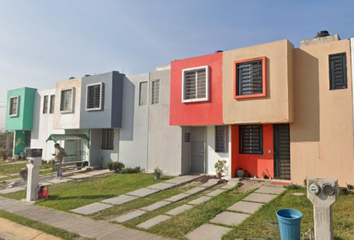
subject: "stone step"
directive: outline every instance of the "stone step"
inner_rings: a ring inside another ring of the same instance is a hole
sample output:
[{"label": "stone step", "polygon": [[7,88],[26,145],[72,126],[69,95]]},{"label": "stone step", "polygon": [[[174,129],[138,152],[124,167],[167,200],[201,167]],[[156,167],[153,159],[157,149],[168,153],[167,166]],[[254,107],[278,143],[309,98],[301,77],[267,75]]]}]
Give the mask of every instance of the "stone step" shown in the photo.
[{"label": "stone step", "polygon": [[171,210],[165,213],[168,215],[170,215],[174,216],[184,212],[188,210],[193,208],[193,206],[185,204],[185,205],[180,206]]},{"label": "stone step", "polygon": [[212,219],[209,221],[212,223],[220,224],[230,226],[235,226],[239,224],[251,215],[240,213],[227,212],[225,211],[217,215]]},{"label": "stone step", "polygon": [[264,194],[257,193],[253,193],[249,195],[242,200],[246,201],[257,202],[263,203],[267,203],[274,199],[274,198],[278,196],[276,195]]},{"label": "stone step", "polygon": [[197,205],[210,200],[212,197],[205,196],[201,196],[203,197],[200,197],[188,203],[189,204],[193,205]]},{"label": "stone step", "polygon": [[162,215],[158,215],[160,216],[157,216],[142,223],[136,226],[139,228],[146,229],[148,229],[156,225],[169,219],[170,219],[170,216]]},{"label": "stone step", "polygon": [[148,212],[144,211],[138,209],[120,216],[121,217],[119,217],[113,220],[119,223],[122,223],[133,219],[143,215]]},{"label": "stone step", "polygon": [[104,203],[106,203],[116,205],[120,205],[125,203],[128,202],[132,201],[138,198],[138,197],[133,196],[121,195],[119,196],[108,199],[101,201]]},{"label": "stone step", "polygon": [[157,202],[145,207],[142,207],[141,210],[148,211],[153,211],[168,205],[173,203],[169,201],[165,201],[163,200],[158,202]]},{"label": "stone step", "polygon": [[213,225],[211,224],[204,224],[194,230],[186,235],[186,238],[190,240],[221,240],[222,236],[226,233],[231,230],[231,228]]},{"label": "stone step", "polygon": [[250,202],[239,201],[227,209],[227,210],[231,211],[235,211],[245,213],[252,214],[258,210],[263,204]]},{"label": "stone step", "polygon": [[88,215],[113,207],[113,205],[97,202],[85,206],[70,210],[72,212],[73,212],[84,215]]}]

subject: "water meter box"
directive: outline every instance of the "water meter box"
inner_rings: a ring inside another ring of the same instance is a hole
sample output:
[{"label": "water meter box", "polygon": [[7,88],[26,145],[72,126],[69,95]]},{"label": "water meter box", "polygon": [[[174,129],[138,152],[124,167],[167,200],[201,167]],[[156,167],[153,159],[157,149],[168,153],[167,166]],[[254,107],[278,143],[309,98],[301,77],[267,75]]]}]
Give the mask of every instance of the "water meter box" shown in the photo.
[{"label": "water meter box", "polygon": [[42,149],[26,149],[26,156],[27,158],[30,157],[34,158],[39,157],[41,158],[42,156]]},{"label": "water meter box", "polygon": [[332,213],[332,205],[337,201],[338,193],[338,181],[333,179],[311,178],[307,178],[307,198],[312,202],[314,210],[314,225],[315,239],[326,240],[333,240]]}]

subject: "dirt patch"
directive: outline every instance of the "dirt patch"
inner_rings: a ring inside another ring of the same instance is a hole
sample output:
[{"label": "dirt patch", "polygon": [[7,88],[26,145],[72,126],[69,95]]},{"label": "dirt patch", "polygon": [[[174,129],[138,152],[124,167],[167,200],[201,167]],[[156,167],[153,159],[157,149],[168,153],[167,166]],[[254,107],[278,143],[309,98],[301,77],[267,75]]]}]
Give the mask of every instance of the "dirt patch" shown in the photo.
[{"label": "dirt patch", "polygon": [[249,191],[253,189],[258,188],[266,184],[267,183],[263,181],[247,180],[243,180],[239,182],[242,184],[239,188],[238,187],[239,192],[243,193]]}]

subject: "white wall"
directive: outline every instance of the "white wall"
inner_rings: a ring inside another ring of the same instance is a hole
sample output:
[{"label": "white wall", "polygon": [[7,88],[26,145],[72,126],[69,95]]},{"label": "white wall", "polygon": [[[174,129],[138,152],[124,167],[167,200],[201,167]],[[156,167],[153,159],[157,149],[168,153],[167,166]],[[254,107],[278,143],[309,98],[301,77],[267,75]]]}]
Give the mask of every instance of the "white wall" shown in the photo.
[{"label": "white wall", "polygon": [[90,131],[90,165],[93,166],[100,166],[100,162],[102,158],[103,162],[103,166],[106,167],[108,162],[115,162],[119,160],[119,129],[114,129],[114,149],[112,150],[103,150],[101,146],[102,144],[102,129],[93,129],[91,130]]},{"label": "white wall", "polygon": [[144,81],[149,82],[149,73],[125,77],[124,76],[123,91],[123,100],[122,123],[122,127],[120,131],[120,139],[119,144],[120,154],[119,161],[123,162],[127,166],[134,167],[139,166],[145,170],[147,167],[147,163],[148,129],[148,105],[139,106],[139,83]]},{"label": "white wall", "polygon": [[[43,156],[42,154],[44,160],[49,160],[54,159],[52,155],[55,151],[54,150],[54,142],[52,141],[46,142],[47,138],[52,134],[60,134],[64,133],[64,130],[58,130],[54,129],[54,114],[49,114],[50,102],[50,95],[55,95],[55,89],[49,89],[45,90],[38,90],[35,96],[34,113],[33,125],[33,129],[31,132],[31,148],[43,148]],[[45,95],[48,95],[48,113],[43,114],[43,100]]]},{"label": "white wall", "polygon": [[231,172],[230,173],[231,165],[231,160],[230,156],[231,156],[230,152],[231,146],[231,139],[230,134],[231,130],[229,127],[229,152],[227,153],[219,153],[215,152],[215,126],[207,126],[207,174],[216,174],[215,167],[214,168],[215,163],[219,160],[225,160],[227,161],[226,166],[226,171],[223,175],[230,176]]}]

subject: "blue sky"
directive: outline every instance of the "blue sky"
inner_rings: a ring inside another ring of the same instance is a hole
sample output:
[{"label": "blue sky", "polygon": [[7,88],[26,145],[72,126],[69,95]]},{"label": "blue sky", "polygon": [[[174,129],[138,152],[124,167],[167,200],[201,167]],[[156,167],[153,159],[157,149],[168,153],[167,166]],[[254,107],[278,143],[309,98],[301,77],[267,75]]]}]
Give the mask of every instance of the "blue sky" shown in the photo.
[{"label": "blue sky", "polygon": [[354,1],[303,1],[257,0],[249,1],[227,0],[116,0],[62,0],[58,1],[32,0],[0,0],[0,127],[3,125],[4,112],[2,107],[6,103],[6,90],[26,86],[42,89],[55,87],[56,81],[80,76],[117,70],[129,75],[152,71],[157,66],[169,64],[171,60],[212,53],[217,50],[233,49],[288,38],[297,48],[300,40],[313,38],[318,30],[328,29],[331,34],[339,34],[342,39],[354,37]]}]

